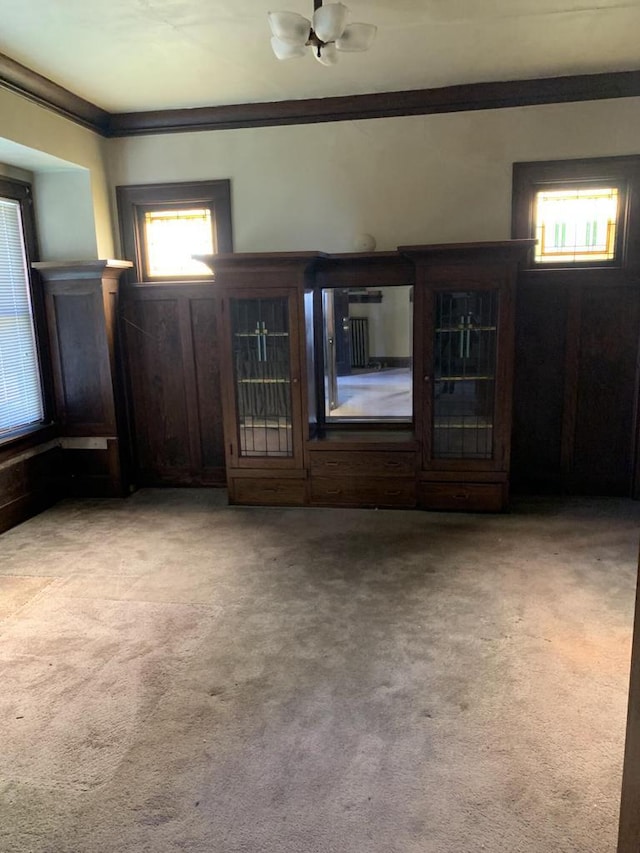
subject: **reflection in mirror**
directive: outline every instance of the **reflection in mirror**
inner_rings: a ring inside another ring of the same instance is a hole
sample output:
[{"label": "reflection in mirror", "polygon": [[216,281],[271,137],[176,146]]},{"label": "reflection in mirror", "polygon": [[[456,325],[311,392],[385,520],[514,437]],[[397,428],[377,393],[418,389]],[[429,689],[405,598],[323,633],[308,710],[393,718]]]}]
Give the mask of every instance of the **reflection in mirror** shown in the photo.
[{"label": "reflection in mirror", "polygon": [[411,286],[389,286],[373,289],[326,288],[322,291],[325,377],[325,413],[327,420],[342,420],[411,421],[413,412],[412,396],[412,330],[413,308]]}]

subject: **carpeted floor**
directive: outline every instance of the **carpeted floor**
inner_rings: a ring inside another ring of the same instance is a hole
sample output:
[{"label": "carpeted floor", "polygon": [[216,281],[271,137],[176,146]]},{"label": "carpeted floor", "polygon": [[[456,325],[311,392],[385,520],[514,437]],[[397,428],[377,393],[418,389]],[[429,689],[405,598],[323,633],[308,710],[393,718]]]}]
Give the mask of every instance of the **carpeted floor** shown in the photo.
[{"label": "carpeted floor", "polygon": [[0,851],[13,853],[445,853],[614,853],[616,836],[640,513],[640,504],[621,500],[521,500],[510,515],[496,516],[357,510],[228,508],[224,492],[212,490],[143,490],[126,501],[68,501],[0,537]]}]

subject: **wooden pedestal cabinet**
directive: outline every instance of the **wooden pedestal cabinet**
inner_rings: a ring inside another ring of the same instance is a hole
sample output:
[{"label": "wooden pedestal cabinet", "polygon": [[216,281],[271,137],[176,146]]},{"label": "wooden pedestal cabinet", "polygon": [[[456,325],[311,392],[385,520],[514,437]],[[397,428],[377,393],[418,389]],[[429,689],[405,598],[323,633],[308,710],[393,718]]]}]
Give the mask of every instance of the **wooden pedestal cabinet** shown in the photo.
[{"label": "wooden pedestal cabinet", "polygon": [[59,426],[63,456],[63,469],[69,473],[67,488],[76,497],[111,497],[127,495],[129,491],[128,453],[124,395],[118,356],[117,325],[120,275],[133,264],[122,260],[96,260],[92,261],[38,262],[33,264],[43,282],[48,330],[51,349],[55,403],[55,418]]},{"label": "wooden pedestal cabinet", "polygon": [[442,246],[401,247],[399,251],[412,258],[416,266],[415,341],[415,428],[422,447],[418,469],[418,505],[424,509],[495,511],[504,510],[508,499],[512,393],[515,283],[518,262],[531,245],[531,241]]}]

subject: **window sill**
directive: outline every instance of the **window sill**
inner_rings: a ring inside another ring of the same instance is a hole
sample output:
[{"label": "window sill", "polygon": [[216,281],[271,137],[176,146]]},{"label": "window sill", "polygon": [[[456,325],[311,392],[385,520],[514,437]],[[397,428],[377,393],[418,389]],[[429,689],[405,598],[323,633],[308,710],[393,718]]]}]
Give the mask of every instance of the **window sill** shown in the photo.
[{"label": "window sill", "polygon": [[0,436],[0,462],[6,461],[26,450],[51,440],[57,437],[59,433],[58,426],[54,424],[38,425],[33,426],[13,431]]}]

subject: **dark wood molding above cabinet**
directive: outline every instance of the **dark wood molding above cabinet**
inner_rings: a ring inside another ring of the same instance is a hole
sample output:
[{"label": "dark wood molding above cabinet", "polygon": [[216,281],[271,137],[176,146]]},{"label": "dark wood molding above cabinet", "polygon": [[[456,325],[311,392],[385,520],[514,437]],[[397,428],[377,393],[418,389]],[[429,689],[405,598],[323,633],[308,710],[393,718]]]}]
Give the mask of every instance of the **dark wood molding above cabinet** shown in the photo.
[{"label": "dark wood molding above cabinet", "polygon": [[237,129],[471,111],[548,104],[636,97],[640,96],[640,70],[633,70],[519,80],[473,83],[435,88],[321,98],[197,107],[193,108],[111,113],[5,55],[0,54],[0,87],[16,92],[22,96],[106,137],[123,137],[151,134]]},{"label": "dark wood molding above cabinet", "polygon": [[142,134],[217,130],[330,122],[445,113],[626,97],[640,96],[640,70],[510,81],[475,83],[428,89],[389,92],[326,98],[296,100],[115,114],[111,116],[109,136],[133,136]]}]

